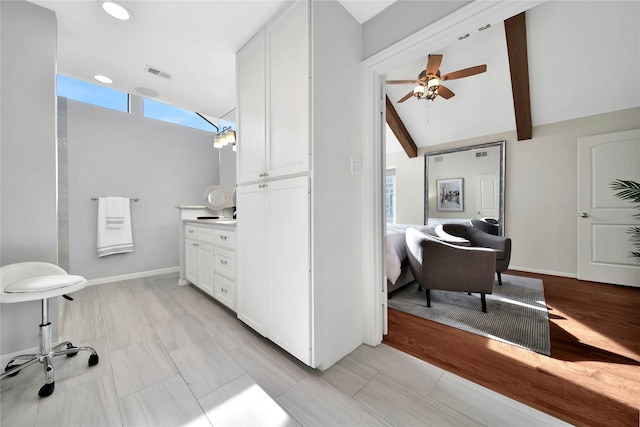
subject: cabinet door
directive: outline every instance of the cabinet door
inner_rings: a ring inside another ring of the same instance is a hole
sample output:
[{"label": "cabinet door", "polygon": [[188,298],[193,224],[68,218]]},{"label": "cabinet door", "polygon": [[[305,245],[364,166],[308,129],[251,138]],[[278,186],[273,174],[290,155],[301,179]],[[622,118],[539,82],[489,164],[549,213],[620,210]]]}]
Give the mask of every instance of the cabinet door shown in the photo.
[{"label": "cabinet door", "polygon": [[269,108],[267,110],[267,166],[269,177],[281,176],[309,170],[310,136],[310,64],[309,1],[299,1],[267,26],[267,58],[268,62],[267,81],[267,96]]},{"label": "cabinet door", "polygon": [[198,283],[199,287],[211,295],[214,296],[214,277],[215,261],[214,246],[200,242],[198,249],[198,260],[199,264],[198,268],[199,274],[199,279]]},{"label": "cabinet door", "polygon": [[266,249],[265,245],[266,239],[265,203],[266,191],[262,184],[256,185],[239,186],[236,193],[237,219],[236,239],[237,243],[236,256],[236,305],[238,318],[263,335],[266,334],[268,299],[268,284],[265,273],[267,268]]},{"label": "cabinet door", "polygon": [[198,261],[199,257],[198,252],[199,243],[197,241],[189,239],[185,239],[185,271],[186,279],[194,285],[198,285],[199,281],[199,274]]},{"label": "cabinet door", "polygon": [[268,337],[277,344],[306,364],[311,364],[311,297],[310,274],[310,208],[309,177],[299,177],[269,183],[267,206],[268,236],[267,240],[269,257],[268,274],[270,285],[270,317]]},{"label": "cabinet door", "polygon": [[261,30],[237,55],[237,106],[238,110],[237,179],[239,183],[253,181],[261,178],[266,169],[265,160],[265,110],[266,106],[265,83],[265,32]]}]

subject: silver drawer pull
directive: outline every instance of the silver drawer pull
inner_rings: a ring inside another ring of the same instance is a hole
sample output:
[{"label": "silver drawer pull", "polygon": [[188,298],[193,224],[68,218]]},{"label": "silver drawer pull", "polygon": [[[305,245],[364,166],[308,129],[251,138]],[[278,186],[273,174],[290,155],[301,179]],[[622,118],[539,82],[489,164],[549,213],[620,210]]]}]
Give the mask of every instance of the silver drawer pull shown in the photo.
[{"label": "silver drawer pull", "polygon": [[220,238],[222,240],[227,240],[227,236],[221,235]]},{"label": "silver drawer pull", "polygon": [[188,230],[189,233],[192,234],[194,233],[194,230]]},{"label": "silver drawer pull", "polygon": [[227,261],[225,260],[221,260],[220,263],[224,265],[227,265]]},{"label": "silver drawer pull", "polygon": [[225,293],[226,295],[228,292],[225,288],[221,288],[221,292]]}]

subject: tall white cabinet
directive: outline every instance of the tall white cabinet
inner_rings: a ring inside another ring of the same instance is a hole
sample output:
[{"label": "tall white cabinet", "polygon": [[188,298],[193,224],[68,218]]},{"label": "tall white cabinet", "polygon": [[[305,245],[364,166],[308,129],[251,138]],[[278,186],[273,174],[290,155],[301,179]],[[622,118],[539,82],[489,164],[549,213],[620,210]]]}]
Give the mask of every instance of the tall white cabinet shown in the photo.
[{"label": "tall white cabinet", "polygon": [[290,3],[237,53],[238,144],[237,161],[237,242],[236,303],[238,318],[308,365],[325,370],[363,342],[362,273],[360,239],[360,176],[351,174],[350,161],[360,157],[359,75],[361,42],[359,25],[337,1],[314,2],[303,0]]}]

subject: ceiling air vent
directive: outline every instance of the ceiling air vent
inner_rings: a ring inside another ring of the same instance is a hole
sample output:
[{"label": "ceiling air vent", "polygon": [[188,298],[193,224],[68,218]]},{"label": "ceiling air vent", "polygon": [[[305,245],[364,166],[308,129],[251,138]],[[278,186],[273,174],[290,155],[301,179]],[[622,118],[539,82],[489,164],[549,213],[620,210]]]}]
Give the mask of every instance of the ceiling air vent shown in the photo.
[{"label": "ceiling air vent", "polygon": [[160,70],[154,67],[147,65],[145,67],[145,72],[164,78],[170,80],[173,76],[169,73]]}]

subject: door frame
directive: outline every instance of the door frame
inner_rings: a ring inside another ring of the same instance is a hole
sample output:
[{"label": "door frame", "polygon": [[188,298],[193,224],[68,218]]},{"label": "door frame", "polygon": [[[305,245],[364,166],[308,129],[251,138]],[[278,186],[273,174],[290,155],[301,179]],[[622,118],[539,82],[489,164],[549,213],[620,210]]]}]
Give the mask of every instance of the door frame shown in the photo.
[{"label": "door frame", "polygon": [[386,222],[384,209],[385,145],[384,135],[385,109],[384,77],[388,71],[395,69],[399,65],[421,57],[427,53],[436,51],[452,44],[463,34],[471,34],[486,24],[500,22],[540,4],[545,0],[527,0],[519,1],[499,0],[490,2],[474,1],[419,31],[363,61],[361,74],[362,146],[363,171],[362,182],[362,236],[363,296],[365,321],[363,343],[374,346],[380,344],[387,327],[386,322],[386,287],[384,235]]}]

